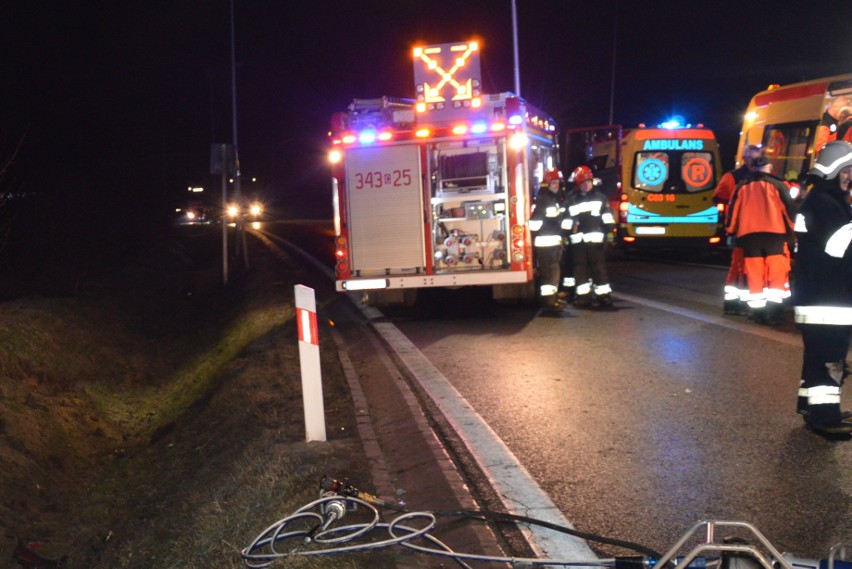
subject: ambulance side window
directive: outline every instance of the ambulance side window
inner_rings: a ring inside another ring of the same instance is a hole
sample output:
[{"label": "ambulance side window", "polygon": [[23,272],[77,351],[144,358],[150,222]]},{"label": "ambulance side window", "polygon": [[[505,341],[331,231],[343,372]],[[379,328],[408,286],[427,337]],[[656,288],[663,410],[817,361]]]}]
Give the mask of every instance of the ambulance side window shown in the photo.
[{"label": "ambulance side window", "polygon": [[817,122],[793,123],[770,125],[766,125],[764,132],[763,143],[764,153],[770,160],[773,166],[772,173],[781,178],[791,178],[802,179],[810,167],[813,153],[813,145]]}]

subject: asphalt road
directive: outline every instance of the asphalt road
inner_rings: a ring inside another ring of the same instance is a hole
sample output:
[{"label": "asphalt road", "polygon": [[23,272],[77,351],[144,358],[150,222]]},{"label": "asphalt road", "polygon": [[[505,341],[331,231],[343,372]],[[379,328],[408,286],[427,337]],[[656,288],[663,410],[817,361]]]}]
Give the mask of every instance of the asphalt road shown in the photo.
[{"label": "asphalt road", "polygon": [[[791,322],[775,329],[753,324],[743,317],[721,316],[722,268],[630,259],[610,263],[617,310],[610,312],[568,310],[558,316],[542,314],[532,307],[496,305],[476,290],[426,291],[411,310],[386,311],[387,316],[450,382],[502,440],[563,513],[580,530],[635,542],[664,552],[698,520],[741,520],[755,525],[777,549],[805,557],[825,558],[832,544],[852,541],[852,441],[829,441],[806,430],[794,409],[802,345]],[[323,239],[303,238],[302,245],[310,249]],[[852,399],[846,390],[844,407],[852,409]]]}]

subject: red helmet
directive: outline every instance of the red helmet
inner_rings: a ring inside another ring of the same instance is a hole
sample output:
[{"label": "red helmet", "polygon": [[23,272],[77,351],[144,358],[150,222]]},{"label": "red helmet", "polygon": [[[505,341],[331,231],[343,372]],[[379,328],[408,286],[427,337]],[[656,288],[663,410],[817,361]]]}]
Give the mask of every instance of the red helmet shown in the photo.
[{"label": "red helmet", "polygon": [[552,168],[547,170],[544,174],[543,181],[544,184],[548,184],[554,180],[561,180],[563,176],[560,170]]},{"label": "red helmet", "polygon": [[572,173],[570,178],[576,186],[585,181],[589,180],[593,180],[594,177],[591,169],[588,166],[582,165],[576,168]]}]

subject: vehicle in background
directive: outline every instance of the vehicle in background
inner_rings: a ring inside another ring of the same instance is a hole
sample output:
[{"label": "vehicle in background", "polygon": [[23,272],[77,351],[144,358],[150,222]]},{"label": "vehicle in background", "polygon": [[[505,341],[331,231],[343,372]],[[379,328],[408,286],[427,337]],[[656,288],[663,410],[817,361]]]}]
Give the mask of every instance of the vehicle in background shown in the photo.
[{"label": "vehicle in background", "polygon": [[711,197],[721,175],[719,146],[713,131],[701,125],[681,125],[679,121],[670,121],[655,127],[648,127],[642,124],[635,128],[626,128],[621,125],[610,125],[566,130],[563,136],[562,161],[568,172],[580,164],[590,165],[600,182],[600,188],[609,198],[618,218],[610,241],[623,248],[663,247],[676,249],[715,248],[724,242],[723,220]]},{"label": "vehicle in background", "polygon": [[185,207],[178,207],[175,211],[178,216],[176,222],[179,224],[208,224],[215,220],[215,213],[213,209],[208,206],[205,202],[196,200],[188,202]]},{"label": "vehicle in background", "polygon": [[480,91],[478,42],[416,47],[414,51],[416,99],[392,98],[354,99],[347,111],[333,115],[330,135],[336,254],[336,286],[339,291],[363,290],[369,303],[380,305],[413,302],[420,287],[489,286],[495,299],[534,299],[536,294],[533,255],[529,225],[532,202],[546,170],[557,166],[558,154],[554,121],[512,93],[484,94]]},{"label": "vehicle in background", "polygon": [[852,97],[852,73],[796,83],[784,86],[772,85],[752,97],[744,115],[736,156],[737,167],[741,164],[743,150],[746,145],[757,145],[763,148],[765,154],[773,164],[773,173],[789,181],[803,181],[813,163],[817,128],[824,113],[839,97]]}]

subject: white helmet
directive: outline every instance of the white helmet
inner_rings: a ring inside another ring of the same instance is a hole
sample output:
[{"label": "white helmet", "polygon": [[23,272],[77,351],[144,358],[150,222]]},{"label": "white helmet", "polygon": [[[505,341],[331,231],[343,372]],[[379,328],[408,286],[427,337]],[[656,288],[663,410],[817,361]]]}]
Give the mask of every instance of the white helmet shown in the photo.
[{"label": "white helmet", "polygon": [[833,141],[826,144],[819,153],[812,169],[809,173],[814,176],[828,180],[834,179],[843,168],[852,165],[852,144],[845,141]]}]

